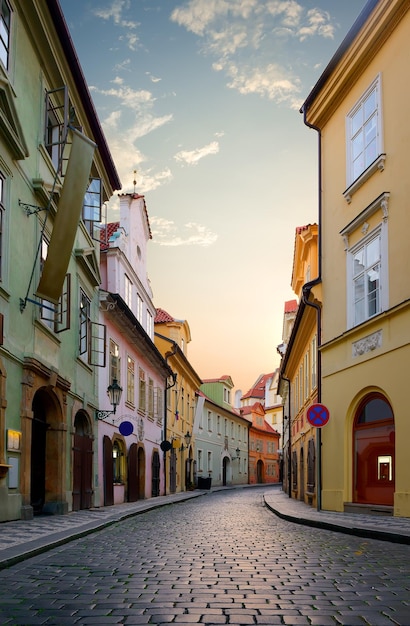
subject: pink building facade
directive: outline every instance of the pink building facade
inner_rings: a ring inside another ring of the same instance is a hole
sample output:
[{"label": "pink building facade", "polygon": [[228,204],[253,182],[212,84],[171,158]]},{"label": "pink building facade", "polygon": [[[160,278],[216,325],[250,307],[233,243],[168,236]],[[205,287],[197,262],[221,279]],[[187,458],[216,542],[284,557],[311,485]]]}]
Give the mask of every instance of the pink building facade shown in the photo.
[{"label": "pink building facade", "polygon": [[[155,310],[152,300],[152,293],[146,267],[147,244],[151,237],[150,225],[144,197],[136,193],[120,195],[120,221],[108,224],[101,232],[101,262],[100,313],[101,333],[105,333],[106,355],[105,367],[101,368],[99,379],[100,410],[96,414],[98,425],[98,466],[96,472],[98,479],[95,501],[97,505],[104,506],[164,495],[164,477],[162,443],[165,439],[164,432],[165,390],[172,371],[154,344],[154,328]],[[114,413],[107,394],[108,388],[113,385],[122,387],[121,397]]]}]

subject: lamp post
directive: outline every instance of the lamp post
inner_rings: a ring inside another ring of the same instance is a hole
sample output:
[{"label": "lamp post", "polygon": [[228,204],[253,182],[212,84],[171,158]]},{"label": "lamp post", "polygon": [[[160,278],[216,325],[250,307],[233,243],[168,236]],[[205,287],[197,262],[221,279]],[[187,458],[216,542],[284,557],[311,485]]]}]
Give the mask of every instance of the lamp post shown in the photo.
[{"label": "lamp post", "polygon": [[116,413],[116,408],[120,402],[123,389],[118,383],[117,379],[113,379],[112,383],[108,386],[107,390],[107,394],[109,398],[110,403],[113,407],[113,411],[96,409],[96,419],[103,420],[107,418],[108,416]]}]

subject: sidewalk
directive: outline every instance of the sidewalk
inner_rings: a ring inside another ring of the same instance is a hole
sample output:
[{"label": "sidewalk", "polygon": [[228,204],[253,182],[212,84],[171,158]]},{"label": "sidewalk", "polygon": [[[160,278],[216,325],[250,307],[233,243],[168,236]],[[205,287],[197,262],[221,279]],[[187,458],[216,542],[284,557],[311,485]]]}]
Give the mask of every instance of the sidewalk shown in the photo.
[{"label": "sidewalk", "polygon": [[281,518],[291,522],[319,528],[326,529],[353,535],[410,545],[410,518],[401,518],[378,514],[342,513],[318,510],[290,497],[280,489],[269,489],[263,495],[265,505],[273,512]]},{"label": "sidewalk", "polygon": [[152,509],[177,503],[225,489],[252,488],[265,488],[263,499],[267,508],[280,517],[291,522],[366,537],[406,544],[410,544],[410,519],[371,515],[337,513],[318,511],[297,500],[291,499],[281,489],[279,485],[244,485],[236,487],[214,487],[210,491],[198,490],[157,497],[135,502],[74,512],[65,515],[47,516],[40,516],[28,521],[22,520],[0,523],[0,570],[59,545],[94,532],[117,522]]}]

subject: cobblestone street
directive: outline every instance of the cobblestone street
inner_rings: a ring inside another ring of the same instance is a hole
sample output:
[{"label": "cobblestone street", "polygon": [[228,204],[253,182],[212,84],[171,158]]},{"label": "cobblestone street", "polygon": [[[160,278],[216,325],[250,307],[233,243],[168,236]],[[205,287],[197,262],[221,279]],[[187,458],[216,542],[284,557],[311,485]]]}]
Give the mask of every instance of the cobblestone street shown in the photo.
[{"label": "cobblestone street", "polygon": [[277,517],[263,505],[263,487],[250,490],[214,492],[205,497],[152,510],[13,566],[0,572],[0,622],[2,626],[68,625],[207,624],[244,624],[333,625],[410,626],[410,546],[352,536],[293,524]]}]

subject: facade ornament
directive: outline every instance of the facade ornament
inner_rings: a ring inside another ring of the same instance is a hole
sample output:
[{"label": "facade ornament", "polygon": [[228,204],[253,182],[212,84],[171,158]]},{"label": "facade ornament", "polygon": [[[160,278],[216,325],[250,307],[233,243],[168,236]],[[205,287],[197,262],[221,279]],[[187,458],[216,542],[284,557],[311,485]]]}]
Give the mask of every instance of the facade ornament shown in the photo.
[{"label": "facade ornament", "polygon": [[142,416],[138,421],[137,431],[138,435],[138,440],[142,442],[144,438],[145,431],[144,426],[144,422]]},{"label": "facade ornament", "polygon": [[366,222],[364,222],[362,226],[362,227],[361,231],[363,235],[366,235],[369,229],[369,224]]},{"label": "facade ornament", "polygon": [[382,343],[382,331],[380,330],[357,341],[352,344],[352,354],[353,358],[373,351],[377,348],[381,347]]}]

